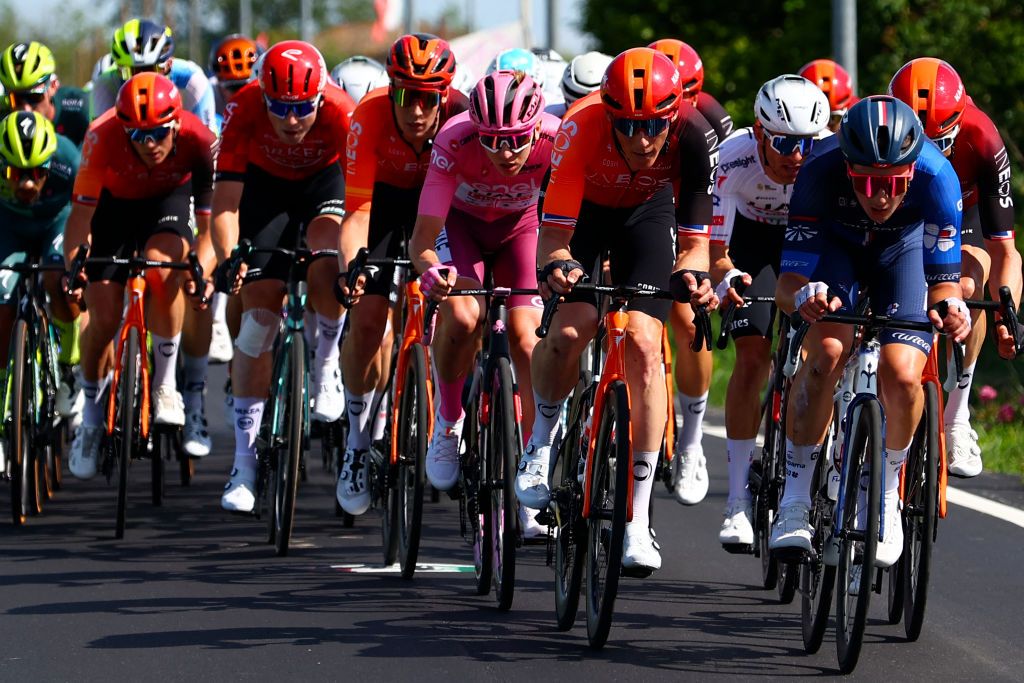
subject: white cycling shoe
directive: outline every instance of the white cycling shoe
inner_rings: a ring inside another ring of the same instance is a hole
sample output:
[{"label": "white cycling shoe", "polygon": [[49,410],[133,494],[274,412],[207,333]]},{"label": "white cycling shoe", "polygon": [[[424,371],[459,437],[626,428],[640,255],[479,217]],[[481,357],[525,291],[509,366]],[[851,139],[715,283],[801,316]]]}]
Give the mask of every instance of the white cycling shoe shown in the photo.
[{"label": "white cycling shoe", "polygon": [[515,493],[521,504],[527,507],[539,510],[545,508],[550,500],[549,470],[550,466],[551,446],[538,446],[531,438],[518,465],[515,483]]},{"label": "white cycling shoe", "polygon": [[772,527],[769,545],[770,550],[795,550],[810,551],[812,546],[813,527],[809,524],[809,507],[801,503],[794,503],[781,508]]},{"label": "white cycling shoe", "polygon": [[181,394],[172,387],[162,385],[157,387],[153,397],[154,424],[181,427],[185,424],[184,402]]},{"label": "white cycling shoe", "polygon": [[729,501],[724,516],[724,520],[718,538],[721,545],[752,545],[754,541],[752,526],[752,504],[750,500]]},{"label": "white cycling shoe", "polygon": [[104,427],[92,427],[81,425],[76,431],[72,442],[69,460],[69,468],[73,476],[79,479],[90,479],[96,476],[101,442],[104,432]]},{"label": "white cycling shoe", "polygon": [[186,421],[184,429],[183,449],[190,457],[199,458],[209,455],[212,444],[208,431],[207,423],[202,410],[196,410],[186,415]]},{"label": "white cycling shoe", "polygon": [[978,444],[978,434],[967,424],[954,423],[945,427],[945,432],[948,461],[947,465],[949,474],[963,478],[969,478],[974,477],[981,473],[983,469],[980,446]]},{"label": "white cycling shoe", "polygon": [[524,541],[545,538],[547,535],[548,527],[537,522],[536,517],[539,511],[520,504],[518,507],[518,511],[520,527]]},{"label": "white cycling shoe", "polygon": [[253,511],[255,503],[255,492],[256,470],[249,468],[236,468],[232,469],[229,479],[224,488],[221,500],[221,507],[228,512],[250,513]]},{"label": "white cycling shoe", "polygon": [[662,560],[659,549],[654,539],[653,530],[649,529],[646,524],[630,523],[626,525],[623,549],[622,566],[627,573],[648,574],[661,568]]},{"label": "white cycling shoe", "polygon": [[432,487],[441,492],[446,492],[452,489],[458,481],[460,470],[460,462],[459,453],[463,420],[458,421],[449,427],[445,427],[443,421],[436,416],[434,433],[430,442],[426,455],[426,475]]},{"label": "white cycling shoe", "polygon": [[211,340],[209,351],[209,362],[216,364],[227,363],[233,358],[233,343],[226,322],[220,321],[214,321],[212,325]]},{"label": "white cycling shoe", "polygon": [[891,494],[885,496],[884,506],[885,510],[883,529],[884,533],[883,537],[876,545],[875,566],[883,568],[888,568],[895,564],[902,555],[904,539],[901,514],[900,510],[902,506],[898,494],[898,490],[894,490]]},{"label": "white cycling shoe", "polygon": [[674,494],[679,503],[685,505],[695,505],[699,503],[706,497],[709,487],[709,479],[706,464],[706,458],[701,447],[697,446],[686,449],[676,454],[674,460],[678,467],[677,474],[674,484]]},{"label": "white cycling shoe", "polygon": [[336,499],[343,510],[349,514],[356,516],[364,514],[369,508],[371,503],[371,496],[368,484],[369,451],[365,449],[354,449],[348,448],[345,452],[336,487]]},{"label": "white cycling shoe", "polygon": [[324,422],[334,422],[340,418],[345,409],[345,402],[340,369],[336,362],[325,366],[320,373],[317,392],[313,401],[313,409],[311,415],[311,419]]}]

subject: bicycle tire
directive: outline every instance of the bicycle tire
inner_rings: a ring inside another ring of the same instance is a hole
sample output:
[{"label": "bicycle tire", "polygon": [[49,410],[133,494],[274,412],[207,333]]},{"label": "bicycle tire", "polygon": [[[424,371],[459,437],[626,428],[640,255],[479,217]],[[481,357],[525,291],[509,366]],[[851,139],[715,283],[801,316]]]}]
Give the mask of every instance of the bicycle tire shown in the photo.
[{"label": "bicycle tire", "polygon": [[564,631],[571,629],[575,622],[578,611],[583,572],[584,547],[580,540],[587,530],[582,523],[582,489],[579,482],[579,465],[586,446],[582,441],[584,416],[589,412],[588,390],[591,380],[589,371],[585,371],[575,389],[569,413],[569,428],[559,447],[559,461],[562,467],[559,487],[566,492],[564,500],[557,501],[561,523],[555,541],[554,561],[555,565],[555,603],[558,629]]},{"label": "bicycle tire", "polygon": [[780,604],[790,604],[793,602],[799,582],[800,573],[798,564],[794,563],[779,561],[777,568],[778,579],[776,587]]},{"label": "bicycle tire", "polygon": [[[380,461],[376,475],[376,481],[372,484],[378,487],[381,512],[381,530],[384,566],[392,566],[397,560],[399,539],[398,532],[398,516],[397,497],[395,493],[395,483],[397,479],[397,467],[391,464],[390,459],[391,445],[393,437],[389,421],[385,429],[385,437],[382,443],[380,455]],[[353,527],[355,517],[342,511],[342,523],[345,528]],[[336,500],[335,504],[340,507]]]},{"label": "bicycle tire", "polygon": [[931,566],[931,556],[938,519],[938,467],[941,456],[939,434],[939,401],[935,385],[930,382],[924,385],[925,407],[919,432],[922,440],[915,439],[907,465],[905,478],[904,549],[901,561],[904,571],[904,591],[903,595],[905,631],[908,640],[914,641],[919,638],[924,620]]},{"label": "bicycle tire", "polygon": [[[630,482],[629,404],[626,386],[621,380],[615,380],[607,388],[600,417],[590,473],[591,498],[587,524],[586,574],[587,586],[586,594],[588,641],[592,648],[601,648],[606,643],[612,621],[620,574],[627,512],[626,504]],[[612,510],[606,510],[610,502]]]},{"label": "bicycle tire", "polygon": [[117,469],[117,494],[115,524],[115,538],[120,539],[124,537],[126,522],[128,467],[135,456],[134,450],[140,437],[135,431],[141,427],[141,365],[142,359],[138,330],[134,328],[128,330],[121,361],[121,374],[118,384],[115,410],[116,426],[120,431],[115,436],[115,454],[114,464]]},{"label": "bicycle tire", "polygon": [[483,433],[480,427],[480,389],[482,370],[478,364],[474,371],[475,382],[478,390],[474,391],[466,408],[465,430],[463,437],[467,447],[466,456],[464,460],[462,481],[467,517],[472,533],[475,585],[475,594],[480,595],[487,595],[491,589],[493,572],[493,553],[491,545],[492,533],[490,522],[491,517],[484,509],[483,499],[486,492],[481,483],[483,473],[481,452],[484,446]]},{"label": "bicycle tire", "polygon": [[499,610],[510,610],[513,601],[516,569],[516,551],[518,539],[518,504],[514,489],[514,481],[521,449],[515,419],[515,389],[510,360],[502,357],[496,360],[490,396],[489,449],[490,501],[494,562],[493,581]]},{"label": "bicycle tire", "polygon": [[294,521],[300,467],[303,451],[303,421],[306,363],[305,342],[301,335],[293,334],[287,349],[288,356],[285,368],[288,393],[283,405],[285,410],[279,426],[285,429],[278,453],[277,464],[274,473],[275,482],[274,489],[275,495],[272,515],[275,527],[275,547],[277,556],[283,557],[288,554]]},{"label": "bicycle tire", "polygon": [[399,416],[400,434],[398,457],[398,479],[397,483],[399,536],[399,559],[402,578],[411,579],[415,571],[422,528],[422,515],[425,479],[425,458],[428,438],[427,431],[429,423],[427,377],[428,370],[425,349],[418,343],[410,347]]},{"label": "bicycle tire", "polygon": [[824,455],[829,447],[829,439],[826,439],[812,475],[812,501],[810,521],[815,530],[812,539],[815,551],[800,567],[801,619],[803,644],[806,654],[815,654],[820,648],[829,619],[835,583],[836,567],[825,564],[824,559],[825,544],[829,542],[831,531],[831,515],[832,503],[824,492],[827,485],[826,459]]},{"label": "bicycle tire", "polygon": [[860,563],[862,568],[859,589],[852,597],[849,591],[850,572],[855,563],[856,541],[849,533],[840,539],[840,553],[836,589],[836,635],[837,653],[840,670],[845,674],[854,671],[860,655],[876,569],[874,563],[877,545],[880,510],[882,453],[881,408],[877,400],[868,400],[855,409],[854,428],[850,436],[850,447],[846,454],[848,472],[844,487],[843,526],[847,531],[855,528],[858,512],[860,482],[865,475],[868,481],[861,558]]},{"label": "bicycle tire", "polygon": [[151,430],[150,436],[153,446],[151,454],[151,499],[152,505],[157,507],[161,506],[164,493],[164,459],[168,457],[170,445],[169,440],[170,434],[163,428]]},{"label": "bicycle tire", "polygon": [[887,622],[891,625],[899,624],[902,619],[904,611],[904,566],[902,557],[885,572],[887,576],[887,595],[886,614]]},{"label": "bicycle tire", "polygon": [[6,402],[10,409],[9,460],[11,491],[11,508],[13,525],[19,526],[25,523],[30,510],[30,474],[32,457],[31,436],[32,428],[31,401],[28,397],[32,394],[30,374],[26,372],[28,347],[28,326],[26,320],[18,319],[15,324],[10,361],[10,371],[8,381],[8,392],[10,399]]},{"label": "bicycle tire", "polygon": [[779,582],[779,564],[769,546],[771,530],[775,512],[778,508],[779,494],[778,474],[780,457],[784,463],[785,457],[785,442],[781,437],[785,420],[783,403],[783,414],[780,418],[779,424],[775,422],[770,411],[765,410],[765,436],[758,473],[758,484],[757,491],[752,491],[752,504],[754,519],[755,540],[758,545],[757,552],[761,562],[762,587],[766,590],[777,589]]},{"label": "bicycle tire", "polygon": [[55,340],[52,336],[53,328],[44,310],[41,310],[37,324],[39,333],[36,338],[37,348],[39,393],[41,400],[39,416],[35,431],[37,442],[35,464],[37,481],[36,490],[39,497],[36,502],[37,512],[41,513],[44,502],[52,499],[58,487],[54,463],[55,451],[59,448],[60,430],[60,417],[56,412],[56,396],[59,385],[59,372],[56,361]]}]

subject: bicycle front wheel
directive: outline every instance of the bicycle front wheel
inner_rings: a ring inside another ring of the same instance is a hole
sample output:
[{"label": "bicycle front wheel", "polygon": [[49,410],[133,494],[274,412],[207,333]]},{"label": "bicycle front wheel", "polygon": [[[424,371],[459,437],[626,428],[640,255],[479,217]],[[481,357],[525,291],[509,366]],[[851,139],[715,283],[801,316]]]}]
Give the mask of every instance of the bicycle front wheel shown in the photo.
[{"label": "bicycle front wheel", "polygon": [[514,596],[515,562],[517,539],[517,499],[514,492],[514,480],[521,448],[515,421],[515,409],[514,386],[511,366],[507,358],[499,358],[496,363],[490,396],[491,402],[487,456],[489,460],[488,473],[491,480],[489,488],[494,560],[493,580],[499,609],[506,610],[510,609]]},{"label": "bicycle front wheel", "polygon": [[569,428],[559,447],[559,459],[561,466],[559,489],[561,498],[556,498],[558,531],[555,543],[555,590],[557,628],[563,631],[571,629],[576,619],[582,580],[584,551],[581,541],[587,531],[582,522],[582,487],[579,480],[579,466],[587,445],[582,440],[582,429],[583,421],[590,408],[588,387],[592,384],[588,370],[576,385],[569,415]]},{"label": "bicycle front wheel", "polygon": [[135,451],[140,442],[142,396],[141,387],[141,369],[142,357],[138,329],[132,328],[128,332],[123,348],[121,360],[121,374],[117,388],[115,411],[115,430],[113,466],[117,471],[117,479],[118,483],[115,524],[115,538],[123,538],[126,524],[127,490],[127,475],[131,460],[136,456]]},{"label": "bicycle front wheel", "polygon": [[918,640],[923,626],[931,563],[931,553],[936,534],[938,515],[938,469],[940,457],[938,393],[934,384],[930,382],[924,385],[925,410],[907,462],[904,482],[904,551],[900,561],[904,582],[903,592],[905,632],[910,641]]},{"label": "bicycle front wheel", "polygon": [[279,404],[284,410],[276,426],[282,429],[275,433],[282,437],[273,441],[278,454],[274,471],[273,502],[274,539],[277,556],[287,556],[293,527],[300,467],[303,451],[303,420],[306,359],[304,340],[301,335],[294,334],[286,352],[288,356],[283,381],[288,388],[287,394]]},{"label": "bicycle front wheel", "polygon": [[880,404],[875,400],[870,400],[855,409],[854,426],[844,466],[847,470],[843,484],[842,527],[840,534],[840,552],[836,590],[837,651],[840,668],[843,673],[850,673],[856,666],[861,649],[875,573],[874,563],[877,545],[880,511],[882,452],[883,446],[881,428],[882,422]]},{"label": "bicycle front wheel", "polygon": [[590,496],[586,559],[587,588],[586,593],[588,640],[592,647],[599,648],[605,644],[610,630],[621,567],[627,511],[626,507],[631,477],[630,467],[629,412],[628,392],[624,383],[618,380],[611,383],[605,395],[589,474]]},{"label": "bicycle front wheel", "polygon": [[[828,463],[826,457],[831,439],[827,437],[812,473],[810,523],[814,530],[812,538],[813,552],[799,567],[799,581],[801,597],[801,611],[802,633],[805,651],[809,654],[817,652],[820,648],[828,621],[835,582],[836,567],[825,563],[824,556],[832,527],[832,503],[827,496]],[[833,426],[834,431],[836,422],[834,417]]]},{"label": "bicycle front wheel", "polygon": [[402,578],[411,578],[415,571],[421,534],[423,501],[425,478],[425,459],[427,446],[429,417],[428,412],[427,364],[424,347],[415,343],[409,351],[410,355],[403,383],[403,390],[399,415],[398,470],[397,491],[399,538],[399,556]]},{"label": "bicycle front wheel", "polygon": [[33,459],[31,439],[33,428],[32,402],[33,390],[28,364],[28,328],[26,320],[18,320],[15,325],[12,348],[10,372],[7,390],[10,420],[9,427],[11,500],[12,522],[17,526],[25,522],[32,506],[31,495],[33,472]]}]

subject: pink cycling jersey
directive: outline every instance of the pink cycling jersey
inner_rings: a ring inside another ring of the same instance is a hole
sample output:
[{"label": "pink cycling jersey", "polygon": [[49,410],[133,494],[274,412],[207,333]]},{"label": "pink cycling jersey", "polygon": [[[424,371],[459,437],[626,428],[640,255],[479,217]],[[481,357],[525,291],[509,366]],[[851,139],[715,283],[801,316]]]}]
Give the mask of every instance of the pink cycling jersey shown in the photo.
[{"label": "pink cycling jersey", "polygon": [[542,114],[540,133],[523,168],[514,176],[504,176],[488,158],[478,139],[476,126],[470,119],[467,111],[448,121],[435,139],[431,154],[431,161],[420,197],[418,214],[446,218],[453,207],[486,223],[512,214],[526,212],[535,216],[541,185],[550,165],[554,136],[561,122],[557,117],[546,113]]}]

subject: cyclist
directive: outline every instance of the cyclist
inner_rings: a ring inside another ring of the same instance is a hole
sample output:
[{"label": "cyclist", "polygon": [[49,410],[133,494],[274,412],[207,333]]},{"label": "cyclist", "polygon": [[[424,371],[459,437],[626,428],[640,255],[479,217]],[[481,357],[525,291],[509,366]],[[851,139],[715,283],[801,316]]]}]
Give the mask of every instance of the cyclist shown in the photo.
[{"label": "cyclist", "polygon": [[852,80],[848,72],[838,63],[830,59],[816,59],[804,65],[798,74],[816,84],[828,98],[831,109],[831,116],[828,128],[833,132],[837,131],[845,114],[849,108],[859,100],[853,92]]},{"label": "cyclist", "polygon": [[[678,432],[673,461],[673,477],[674,491],[677,501],[687,506],[699,503],[707,493],[709,481],[702,445],[702,425],[705,414],[713,364],[711,352],[704,349],[694,352],[690,347],[695,334],[693,309],[684,303],[676,303],[671,307],[670,320],[676,343],[674,374],[678,389],[677,402],[682,419],[682,429]],[[702,62],[697,52],[685,42],[675,39],[661,39],[647,46],[663,53],[675,63],[679,71],[684,101],[701,113],[715,132],[721,144],[732,132],[733,126],[732,119],[715,98],[703,90],[704,71]]]},{"label": "cyclist", "polygon": [[598,89],[606,69],[612,60],[611,56],[596,51],[592,51],[577,56],[565,67],[559,83],[564,102],[547,105],[546,111],[560,118],[564,117],[568,108],[578,100]]},{"label": "cyclist", "polygon": [[[666,56],[648,48],[632,48],[612,59],[599,90],[576,103],[565,118],[555,138],[550,181],[546,191],[537,255],[539,285],[543,296],[566,295],[566,302],[559,308],[548,336],[535,347],[531,370],[536,408],[532,433],[519,467],[515,488],[521,504],[540,510],[550,499],[549,473],[552,448],[564,399],[578,379],[578,358],[597,331],[598,316],[595,299],[570,292],[603,252],[610,253],[610,279],[616,284],[665,289],[696,305],[714,303],[710,281],[700,283],[708,267],[707,227],[711,218],[710,182],[717,164],[717,138],[705,119],[692,107],[683,105],[678,69]],[[631,398],[632,442],[634,468],[633,519],[626,527],[623,567],[659,569],[662,561],[649,530],[648,506],[665,427],[666,399],[662,370],[662,327],[671,306],[665,300],[637,299],[631,303],[626,339],[627,377]]]},{"label": "cyclist", "polygon": [[[491,266],[495,286],[532,289],[535,285],[539,193],[550,164],[553,141],[560,119],[544,112],[543,91],[523,72],[498,70],[482,78],[470,96],[470,110],[452,119],[439,134],[421,196],[419,213],[409,247],[425,292],[442,301],[432,347],[439,396],[434,432],[426,457],[426,473],[433,487],[445,492],[457,484],[460,466],[459,450],[464,414],[461,403],[463,385],[472,368],[486,310],[483,299],[464,297],[443,298],[452,287],[480,287],[484,281],[485,260]],[[522,425],[533,425],[533,410],[530,358],[537,340],[535,331],[540,322],[540,300],[534,296],[515,295],[508,300],[512,358],[522,398]],[[544,531],[524,509],[522,517],[524,531],[533,536]],[[449,270],[446,278],[439,277],[442,266]]]},{"label": "cyclist", "polygon": [[201,67],[188,60],[174,58],[174,43],[170,27],[160,25],[148,20],[132,19],[116,30],[111,43],[111,53],[115,67],[100,74],[93,80],[91,111],[94,119],[114,106],[116,96],[122,84],[134,74],[144,72],[157,72],[169,78],[179,88],[184,108],[194,114],[214,133],[219,133],[214,98],[214,92]]},{"label": "cyclist", "polygon": [[[44,262],[63,263],[62,247],[65,223],[69,214],[72,188],[79,165],[80,153],[72,141],[56,133],[51,121],[39,112],[17,111],[0,120],[0,159],[4,172],[4,181],[0,187],[0,222],[4,226],[0,233],[0,264],[9,265],[37,258]],[[77,330],[73,324],[80,311],[70,306],[63,295],[59,273],[47,272],[43,278],[44,287],[49,296],[51,318],[59,330],[63,381],[58,389],[58,411],[69,417],[81,411],[83,400],[80,391],[74,402],[67,381],[72,360],[70,348],[77,347]],[[19,275],[11,271],[0,271],[0,341],[0,388],[6,387],[8,345],[16,312],[12,296],[17,286]]]},{"label": "cyclist", "polygon": [[[791,192],[798,173],[818,136],[828,133],[829,104],[823,92],[814,83],[790,73],[765,82],[754,101],[755,125],[742,130],[722,144],[716,180],[711,243],[711,275],[718,284],[716,293],[725,305],[727,298],[741,307],[743,302],[731,285],[738,276],[751,296],[772,296],[775,292]],[[760,393],[767,380],[770,368],[774,305],[757,303],[737,309],[729,331],[735,342],[736,360],[727,390],[725,414],[729,471],[729,494],[719,540],[724,546],[750,546],[753,542],[751,495],[746,483],[760,421]]]},{"label": "cyclist", "polygon": [[[1016,302],[1021,298],[1021,257],[1014,244],[1014,215],[1011,191],[1011,169],[1005,146],[996,127],[988,116],[977,107],[966,93],[959,75],[947,62],[932,58],[919,58],[909,62],[898,71],[890,83],[890,93],[908,104],[922,120],[926,134],[950,160],[959,179],[964,208],[961,236],[962,285],[968,298],[983,299],[986,280],[994,300],[998,300],[999,286],[1009,285]],[[971,427],[968,403],[975,365],[985,337],[986,319],[980,310],[972,315],[972,331],[966,345],[963,380],[949,393],[944,412],[948,472],[956,476],[971,477],[981,473],[982,462],[977,433]],[[997,333],[1003,342],[1003,354],[1012,357],[1013,351],[1005,327],[999,326]]]},{"label": "cyclist", "polygon": [[[434,139],[444,123],[467,109],[467,98],[450,86],[457,66],[448,42],[430,34],[410,34],[399,37],[390,48],[386,65],[391,84],[368,94],[355,110],[346,155],[346,215],[341,232],[340,263],[344,270],[360,248],[368,246],[374,258],[403,256],[406,241],[415,224],[420,192],[430,161]],[[344,389],[349,422],[347,443],[336,491],[338,502],[348,514],[358,515],[368,510],[370,499],[364,460],[371,440],[371,407],[375,393],[388,378],[392,338],[389,301],[394,273],[393,268],[379,268],[364,284],[356,282],[351,294],[358,296],[349,313],[348,330],[343,343]]]},{"label": "cyclist", "polygon": [[568,64],[562,55],[553,49],[539,48],[534,47],[530,50],[540,62],[540,66],[543,73],[543,92],[545,100],[549,105],[563,102],[563,96],[560,86],[560,80]]},{"label": "cyclist", "polygon": [[[129,79],[119,92],[115,108],[92,124],[83,147],[81,168],[75,182],[72,209],[67,221],[64,256],[68,265],[82,242],[91,244],[90,255],[130,257],[137,252],[156,260],[182,260],[193,241],[191,218],[193,201],[200,232],[208,232],[213,165],[212,152],[215,137],[196,116],[183,110],[179,91],[170,80],[156,73],[143,73]],[[123,267],[91,265],[84,271],[90,284],[84,295],[90,313],[89,324],[83,329],[81,339],[81,381],[86,397],[83,420],[72,443],[70,469],[74,476],[87,479],[95,475],[105,406],[101,399],[100,382],[108,370],[103,364],[121,320],[127,270]],[[185,303],[179,276],[167,269],[147,270],[149,323],[154,359],[151,376],[155,424],[184,426],[184,405],[176,387],[176,360],[181,340]],[[72,301],[81,300],[81,289],[71,295]]]},{"label": "cyclist", "polygon": [[357,105],[370,91],[389,85],[389,80],[385,67],[372,58],[356,55],[345,60],[334,67],[331,72],[332,79],[349,94]]},{"label": "cyclist", "polygon": [[[873,311],[912,321],[930,321],[952,339],[961,340],[971,331],[960,287],[960,190],[953,167],[927,139],[914,111],[892,96],[872,96],[858,102],[845,113],[838,134],[819,143],[805,162],[793,190],[777,289],[778,306],[812,323],[826,313],[852,308],[860,291],[868,287]],[[811,470],[818,456],[832,409],[831,396],[853,342],[853,330],[847,325],[813,323],[803,342],[806,356],[790,390],[792,410],[787,411],[787,476],[781,506],[769,540],[772,550],[810,551],[812,529],[808,522]],[[932,334],[887,329],[880,334],[879,394],[885,413],[884,531],[877,550],[876,565],[890,567],[902,553],[903,535],[899,511],[899,474],[924,407],[921,375],[932,344]],[[948,305],[948,314],[941,319],[933,307],[941,301]]]},{"label": "cyclist", "polygon": [[486,71],[487,75],[497,70],[505,70],[522,71],[528,74],[534,82],[544,88],[546,80],[545,62],[536,54],[530,50],[523,48],[511,48],[499,52],[490,63]]},{"label": "cyclist", "polygon": [[[315,47],[306,42],[291,40],[275,44],[265,54],[258,81],[245,86],[232,100],[218,154],[217,181],[214,196],[213,244],[219,262],[225,261],[240,238],[250,239],[255,247],[295,247],[303,227],[307,246],[312,250],[337,248],[342,213],[343,178],[340,163],[348,134],[352,100],[330,81],[323,57]],[[235,426],[235,460],[220,504],[228,511],[247,512],[253,511],[256,470],[255,440],[259,430],[271,373],[270,351],[279,329],[289,262],[280,255],[259,254],[248,260],[260,275],[241,287],[242,323],[236,340],[232,371]],[[317,315],[319,337],[311,370],[315,418],[334,420],[344,407],[337,383],[341,309],[332,293],[338,263],[330,259],[313,262],[308,271],[308,297]]]},{"label": "cyclist", "polygon": [[56,67],[52,51],[43,44],[34,41],[27,43],[16,43],[7,47],[0,56],[0,83],[6,91],[8,103],[12,110],[36,111],[52,121],[57,133],[66,137],[80,147],[90,120],[88,108],[89,102],[86,93],[80,89],[61,85],[56,73]]}]

